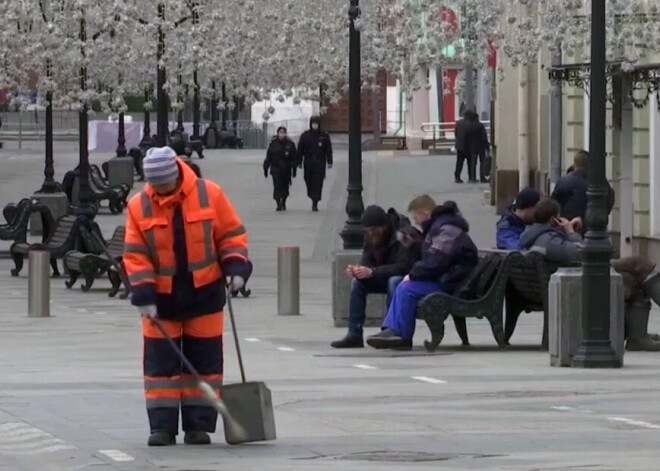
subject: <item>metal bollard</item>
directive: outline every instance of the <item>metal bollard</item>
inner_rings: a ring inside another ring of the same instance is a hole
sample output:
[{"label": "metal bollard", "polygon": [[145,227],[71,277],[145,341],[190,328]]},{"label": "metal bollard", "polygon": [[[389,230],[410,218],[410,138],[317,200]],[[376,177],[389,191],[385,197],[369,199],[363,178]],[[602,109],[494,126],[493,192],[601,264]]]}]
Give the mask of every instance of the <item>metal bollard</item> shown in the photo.
[{"label": "metal bollard", "polygon": [[29,251],[28,304],[28,317],[50,317],[50,253],[44,246],[37,246]]},{"label": "metal bollard", "polygon": [[299,247],[278,247],[278,315],[300,315],[300,264]]}]

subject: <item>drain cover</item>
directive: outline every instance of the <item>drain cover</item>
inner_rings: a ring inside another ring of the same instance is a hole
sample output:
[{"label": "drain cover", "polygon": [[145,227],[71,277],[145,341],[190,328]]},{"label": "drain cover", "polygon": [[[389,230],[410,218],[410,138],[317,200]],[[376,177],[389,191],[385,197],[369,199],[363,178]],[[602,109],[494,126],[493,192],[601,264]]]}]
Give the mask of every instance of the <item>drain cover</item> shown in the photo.
[{"label": "drain cover", "polygon": [[473,459],[486,458],[493,455],[482,455],[442,453],[410,452],[391,451],[377,451],[373,452],[364,452],[340,455],[321,456],[306,458],[301,458],[306,460],[313,459],[325,459],[354,461],[387,462],[399,463],[432,462],[446,461],[454,459]]}]

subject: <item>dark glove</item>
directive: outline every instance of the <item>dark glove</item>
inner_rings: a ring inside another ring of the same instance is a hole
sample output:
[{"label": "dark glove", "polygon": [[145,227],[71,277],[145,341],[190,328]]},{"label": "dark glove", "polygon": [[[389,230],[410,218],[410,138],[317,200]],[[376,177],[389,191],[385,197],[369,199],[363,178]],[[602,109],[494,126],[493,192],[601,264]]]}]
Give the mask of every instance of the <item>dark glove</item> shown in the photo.
[{"label": "dark glove", "polygon": [[297,171],[295,167],[294,167],[292,171],[292,174],[293,178],[296,178],[297,175]]},{"label": "dark glove", "polygon": [[266,170],[264,170],[264,177],[267,178],[268,178],[268,171]]}]

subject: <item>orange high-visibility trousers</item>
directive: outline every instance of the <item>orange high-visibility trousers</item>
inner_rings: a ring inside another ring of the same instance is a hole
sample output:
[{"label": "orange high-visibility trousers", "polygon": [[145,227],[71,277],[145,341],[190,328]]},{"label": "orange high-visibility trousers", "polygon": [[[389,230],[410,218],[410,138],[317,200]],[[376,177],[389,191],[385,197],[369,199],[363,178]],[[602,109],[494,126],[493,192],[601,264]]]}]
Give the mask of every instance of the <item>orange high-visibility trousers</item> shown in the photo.
[{"label": "orange high-visibility trousers", "polygon": [[[217,417],[217,411],[210,406],[197,386],[196,382],[187,370],[167,340],[149,319],[142,319],[144,342],[143,358],[145,395],[151,433],[160,432],[178,433],[179,410],[181,410],[182,424],[183,431],[203,431],[211,433],[215,432]],[[204,379],[219,393],[222,385],[223,363],[223,313],[219,312],[182,321],[161,320],[162,325],[179,346],[184,354]]]}]

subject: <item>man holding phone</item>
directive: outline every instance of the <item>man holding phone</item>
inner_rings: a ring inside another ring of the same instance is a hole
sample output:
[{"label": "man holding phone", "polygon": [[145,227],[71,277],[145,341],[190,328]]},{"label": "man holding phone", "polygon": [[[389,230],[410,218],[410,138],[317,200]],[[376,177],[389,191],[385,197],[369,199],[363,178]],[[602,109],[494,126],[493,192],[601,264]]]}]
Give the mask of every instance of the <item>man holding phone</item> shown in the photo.
[{"label": "man holding phone", "polygon": [[366,317],[366,304],[368,295],[374,293],[387,294],[387,305],[389,306],[394,291],[405,275],[409,272],[416,260],[414,247],[410,244],[403,244],[399,240],[394,220],[380,206],[369,206],[364,212],[362,220],[366,234],[366,241],[361,262],[357,265],[349,265],[346,269],[346,273],[352,280],[349,301],[349,331],[343,339],[331,343],[332,348],[364,348],[363,328]]}]

